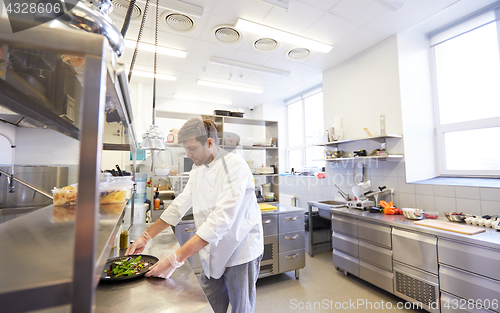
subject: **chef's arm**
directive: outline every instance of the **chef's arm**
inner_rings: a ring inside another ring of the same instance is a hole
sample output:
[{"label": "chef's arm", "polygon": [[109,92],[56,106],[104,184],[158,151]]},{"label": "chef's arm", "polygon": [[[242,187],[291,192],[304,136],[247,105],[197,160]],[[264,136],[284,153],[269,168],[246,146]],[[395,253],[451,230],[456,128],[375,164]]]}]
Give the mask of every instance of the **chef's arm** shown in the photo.
[{"label": "chef's arm", "polygon": [[176,249],[177,261],[179,262],[183,262],[189,257],[193,255],[204,247],[209,244],[196,234],[177,250]]}]

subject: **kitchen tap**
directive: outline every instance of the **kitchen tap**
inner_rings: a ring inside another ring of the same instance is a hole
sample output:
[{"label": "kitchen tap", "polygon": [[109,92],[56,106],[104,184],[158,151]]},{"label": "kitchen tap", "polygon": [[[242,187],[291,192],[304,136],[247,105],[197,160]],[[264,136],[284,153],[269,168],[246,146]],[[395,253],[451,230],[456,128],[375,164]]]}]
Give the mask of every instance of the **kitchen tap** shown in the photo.
[{"label": "kitchen tap", "polygon": [[339,190],[338,192],[346,201],[350,201],[351,200],[349,196],[349,195],[344,192],[335,184],[335,187]]},{"label": "kitchen tap", "polygon": [[9,193],[14,193],[14,184],[13,186],[14,180],[14,158],[15,146],[13,141],[9,136],[2,132],[0,132],[0,136],[2,136],[6,138],[9,142],[11,146],[12,154],[11,167],[11,171],[10,175],[6,175],[7,177],[8,186],[9,190]]}]

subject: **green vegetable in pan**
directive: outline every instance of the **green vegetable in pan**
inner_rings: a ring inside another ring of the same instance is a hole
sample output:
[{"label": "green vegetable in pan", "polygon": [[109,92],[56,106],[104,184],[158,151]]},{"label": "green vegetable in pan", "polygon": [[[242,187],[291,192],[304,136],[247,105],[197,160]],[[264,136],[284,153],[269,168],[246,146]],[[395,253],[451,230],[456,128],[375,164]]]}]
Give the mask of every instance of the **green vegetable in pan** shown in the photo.
[{"label": "green vegetable in pan", "polygon": [[142,256],[138,256],[138,257],[134,259],[130,257],[119,261],[113,261],[108,270],[105,270],[106,273],[112,277],[116,277],[129,276],[137,274],[141,269],[145,268],[148,264],[140,261],[141,257]]}]

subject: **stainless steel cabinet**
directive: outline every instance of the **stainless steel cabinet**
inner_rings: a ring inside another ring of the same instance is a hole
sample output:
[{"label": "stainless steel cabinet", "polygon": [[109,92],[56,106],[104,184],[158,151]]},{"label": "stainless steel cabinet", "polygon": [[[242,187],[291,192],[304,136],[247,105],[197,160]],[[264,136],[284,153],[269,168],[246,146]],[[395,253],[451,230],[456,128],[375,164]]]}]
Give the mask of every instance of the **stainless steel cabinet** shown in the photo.
[{"label": "stainless steel cabinet", "polygon": [[[474,303],[490,303],[489,307],[496,312],[500,312],[498,301],[500,301],[500,282],[486,277],[481,276],[462,270],[450,267],[445,265],[441,265],[439,271],[439,279],[440,289],[467,300],[470,300]],[[491,305],[495,300],[497,305]]]},{"label": "stainless steel cabinet", "polygon": [[332,244],[334,249],[348,254],[357,258],[359,256],[358,249],[358,242],[359,242],[357,238],[351,237],[337,232],[333,232],[332,237]]},{"label": "stainless steel cabinet", "polygon": [[353,237],[358,237],[358,232],[357,234],[358,229],[357,226],[358,220],[356,219],[338,215],[334,214],[332,214],[332,230],[341,233],[349,235]]},{"label": "stainless steel cabinet", "polygon": [[264,234],[264,255],[261,264],[259,277],[267,276],[294,270],[297,279],[299,276],[299,269],[305,267],[305,241],[304,218],[304,211],[300,209],[291,209],[287,210],[280,206],[278,211],[262,213],[262,219]]},{"label": "stainless steel cabinet", "polygon": [[446,264],[488,277],[498,280],[500,280],[500,271],[491,269],[500,269],[500,250],[496,250],[489,248],[476,245],[469,245],[448,240],[440,239],[438,243],[438,248],[439,262],[445,264]]},{"label": "stainless steel cabinet", "polygon": [[393,229],[392,233],[393,249],[393,258],[398,261],[437,275],[438,274],[437,251],[437,238],[434,236],[411,232],[398,229]]},{"label": "stainless steel cabinet", "polygon": [[358,221],[358,238],[380,245],[389,249],[391,249],[392,245],[391,240],[391,227],[389,226],[376,224],[372,223],[368,223],[363,221]]},{"label": "stainless steel cabinet", "polygon": [[[187,242],[191,238],[195,235],[196,231],[196,227],[194,221],[181,221],[175,228],[175,235],[178,241],[181,246]],[[187,259],[195,274],[202,273],[202,267],[200,258],[198,253],[196,253]]]},{"label": "stainless steel cabinet", "polygon": [[399,297],[411,302],[417,302],[421,303],[423,308],[430,312],[439,312],[439,281],[437,276],[416,268],[401,263],[393,260],[394,286],[394,294]]},{"label": "stainless steel cabinet", "polygon": [[453,296],[453,295],[441,291],[440,299],[441,309],[441,313],[454,313],[458,311],[464,313],[490,313],[494,312],[483,307],[492,307],[491,302],[483,306],[475,303],[468,302],[467,300]]},{"label": "stainless steel cabinet", "polygon": [[364,261],[360,259],[359,264],[359,277],[364,280],[374,285],[391,293],[393,293],[393,273],[389,271],[384,270],[378,267]]},{"label": "stainless steel cabinet", "polygon": [[358,247],[359,258],[382,268],[388,271],[392,272],[392,257],[393,253],[392,250],[387,249],[364,241],[359,239],[359,249]]}]

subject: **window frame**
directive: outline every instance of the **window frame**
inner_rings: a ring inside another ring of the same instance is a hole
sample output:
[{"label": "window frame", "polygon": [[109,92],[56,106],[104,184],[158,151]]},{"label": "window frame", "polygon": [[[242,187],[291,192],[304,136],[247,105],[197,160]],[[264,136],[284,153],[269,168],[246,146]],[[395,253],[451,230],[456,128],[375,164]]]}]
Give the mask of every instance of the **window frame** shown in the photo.
[{"label": "window frame", "polygon": [[[428,37],[430,41],[430,58],[432,93],[433,102],[436,163],[437,176],[442,177],[484,177],[491,178],[500,176],[500,170],[452,170],[446,169],[446,159],[444,141],[444,134],[450,132],[482,129],[494,127],[500,127],[500,117],[487,118],[441,125],[440,118],[437,79],[437,72],[435,48],[438,44],[479,28],[491,23],[497,23],[497,42],[500,49],[500,4],[497,3],[478,12],[464,18],[442,29],[429,34]],[[475,19],[481,21],[481,16],[491,14],[492,11],[495,20],[474,26]],[[464,28],[465,25],[469,26]]]},{"label": "window frame", "polygon": [[[286,171],[291,170],[291,167],[289,155],[290,151],[295,151],[300,150],[302,155],[302,162],[301,167],[303,168],[307,165],[306,156],[306,148],[314,145],[306,145],[305,122],[305,116],[306,112],[305,107],[305,99],[315,95],[323,92],[322,86],[316,86],[304,92],[299,95],[289,98],[285,100],[285,108],[286,130],[287,130],[286,135]],[[289,146],[290,139],[288,130],[289,128],[289,113],[288,106],[297,102],[301,102],[302,114],[301,122],[302,124],[302,128],[304,132],[304,135],[300,144],[292,146]],[[296,171],[299,169],[295,168],[293,169]],[[324,101],[322,106],[324,109]]]}]

